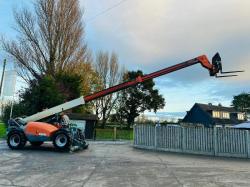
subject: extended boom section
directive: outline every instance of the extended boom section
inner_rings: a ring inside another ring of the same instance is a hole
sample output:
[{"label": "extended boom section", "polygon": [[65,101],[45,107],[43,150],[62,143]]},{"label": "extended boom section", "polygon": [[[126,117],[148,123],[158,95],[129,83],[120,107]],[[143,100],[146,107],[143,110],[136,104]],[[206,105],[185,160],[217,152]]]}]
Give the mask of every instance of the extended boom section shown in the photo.
[{"label": "extended boom section", "polygon": [[123,83],[117,85],[101,91],[84,97],[86,103],[87,102],[88,102],[99,98],[118,91],[134,86],[138,84],[146,81],[152,79],[156,78],[160,76],[168,74],[179,70],[196,64],[199,63],[205,68],[209,70],[211,76],[214,76],[217,72],[218,74],[219,70],[214,68],[213,67],[213,66],[209,61],[205,55],[203,55],[196,58],[177,64],[163,69],[149,74],[143,76],[139,76],[134,80]]},{"label": "extended boom section", "polygon": [[231,75],[219,76],[216,74],[220,73],[222,74],[227,73],[231,73],[242,72],[244,71],[237,71],[223,72],[222,69],[221,57],[220,57],[219,53],[216,53],[212,59],[212,63],[210,62],[206,56],[207,55],[202,55],[184,62],[168,67],[163,69],[143,76],[139,76],[134,80],[125,82],[109,88],[103,90],[86,96],[84,98],[83,96],[77,99],[73,100],[52,108],[46,110],[25,118],[23,120],[27,122],[40,120],[47,117],[55,114],[72,108],[86,103],[105,96],[116,92],[127,88],[132,87],[138,84],[158,77],[164,75],[183,69],[196,64],[201,64],[202,67],[207,69],[209,72],[210,76],[215,76],[216,78],[221,77],[225,77],[238,76],[236,75]]}]

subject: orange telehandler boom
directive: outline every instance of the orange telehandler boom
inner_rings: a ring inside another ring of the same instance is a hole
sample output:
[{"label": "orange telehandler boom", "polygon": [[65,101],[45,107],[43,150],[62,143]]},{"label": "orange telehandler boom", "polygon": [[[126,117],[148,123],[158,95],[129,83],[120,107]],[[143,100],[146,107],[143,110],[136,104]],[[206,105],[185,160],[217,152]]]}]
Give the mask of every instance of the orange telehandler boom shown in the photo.
[{"label": "orange telehandler boom", "polygon": [[139,83],[145,82],[145,81],[156,78],[163,75],[168,74],[175,71],[200,63],[204,68],[208,69],[210,76],[215,76],[216,78],[227,77],[238,76],[236,75],[224,75],[226,76],[216,75],[219,73],[224,74],[229,73],[233,73],[244,72],[242,71],[233,71],[223,72],[222,69],[221,58],[218,52],[213,58],[211,64],[210,62],[206,56],[207,55],[202,55],[190,60],[172,66],[143,76],[138,76],[135,80],[126,82],[120,84],[101,91],[84,97],[85,102],[88,102],[93,100],[104,96],[109,94],[126,88],[131,87]]}]

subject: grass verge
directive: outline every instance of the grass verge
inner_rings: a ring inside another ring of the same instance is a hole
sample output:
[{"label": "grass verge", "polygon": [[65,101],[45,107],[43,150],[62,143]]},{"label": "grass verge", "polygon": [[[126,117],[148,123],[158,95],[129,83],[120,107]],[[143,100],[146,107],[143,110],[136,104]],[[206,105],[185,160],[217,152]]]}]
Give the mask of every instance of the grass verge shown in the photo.
[{"label": "grass verge", "polygon": [[5,138],[6,136],[6,127],[4,123],[0,122],[0,138]]},{"label": "grass verge", "polygon": [[128,140],[132,140],[133,138],[133,132],[132,128],[131,130],[123,130],[117,129],[116,134],[116,139],[114,135],[114,129],[112,128],[108,128],[110,129],[96,129],[96,140],[116,140],[114,139],[119,140],[119,139]]}]

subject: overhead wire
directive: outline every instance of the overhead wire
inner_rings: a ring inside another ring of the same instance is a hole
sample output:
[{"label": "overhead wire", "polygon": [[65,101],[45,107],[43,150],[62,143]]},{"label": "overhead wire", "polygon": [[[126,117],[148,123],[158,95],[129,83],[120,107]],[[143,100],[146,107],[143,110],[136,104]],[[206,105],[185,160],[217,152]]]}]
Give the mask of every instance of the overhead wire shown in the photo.
[{"label": "overhead wire", "polygon": [[127,1],[129,0],[121,0],[121,1],[106,9],[98,13],[92,17],[86,20],[86,23],[90,22],[94,20],[100,16],[105,14],[114,9],[118,7]]}]

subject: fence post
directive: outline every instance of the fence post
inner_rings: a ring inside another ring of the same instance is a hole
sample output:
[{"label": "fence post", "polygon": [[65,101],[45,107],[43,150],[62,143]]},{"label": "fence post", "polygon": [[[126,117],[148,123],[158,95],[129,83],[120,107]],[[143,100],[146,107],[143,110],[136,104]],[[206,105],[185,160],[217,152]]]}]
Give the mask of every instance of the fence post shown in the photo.
[{"label": "fence post", "polygon": [[247,158],[250,158],[250,149],[249,138],[249,134],[248,130],[245,130],[245,134],[246,140],[245,138],[246,142],[246,146]]},{"label": "fence post", "polygon": [[138,144],[136,142],[136,124],[134,124],[133,129],[133,139],[134,145]]},{"label": "fence post", "polygon": [[117,129],[118,128],[114,127],[114,140],[116,140],[117,136]]},{"label": "fence post", "polygon": [[155,126],[155,130],[154,137],[155,135],[154,140],[154,146],[156,150],[157,148],[157,129],[159,125],[157,123]]},{"label": "fence post", "polygon": [[218,127],[214,126],[213,131],[213,143],[214,151],[214,155],[217,156],[218,148],[216,147],[218,146],[217,142],[218,144],[217,139],[217,128]]},{"label": "fence post", "polygon": [[184,152],[186,149],[186,132],[185,134],[186,130],[185,132],[185,127],[182,127],[182,137],[181,135],[182,141],[181,139],[182,143],[182,151]]}]

